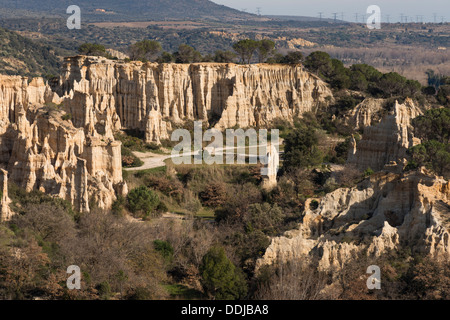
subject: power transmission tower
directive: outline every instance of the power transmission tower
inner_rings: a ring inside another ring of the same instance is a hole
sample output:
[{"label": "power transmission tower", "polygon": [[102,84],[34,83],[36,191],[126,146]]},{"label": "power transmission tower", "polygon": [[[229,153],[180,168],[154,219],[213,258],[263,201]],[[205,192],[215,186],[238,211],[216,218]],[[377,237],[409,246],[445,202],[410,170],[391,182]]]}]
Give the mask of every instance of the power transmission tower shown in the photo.
[{"label": "power transmission tower", "polygon": [[318,15],[319,13],[319,19],[322,20],[323,12],[319,12]]},{"label": "power transmission tower", "polygon": [[437,13],[433,13],[433,17],[435,25],[437,22]]},{"label": "power transmission tower", "polygon": [[388,13],[386,16],[386,20],[389,25],[390,22],[390,16]]},{"label": "power transmission tower", "polygon": [[261,16],[261,7],[257,7],[257,15]]},{"label": "power transmission tower", "polygon": [[344,19],[344,14],[345,13],[341,12],[341,20],[343,23]]},{"label": "power transmission tower", "polygon": [[334,19],[334,23],[338,22],[337,21],[337,17],[338,13],[333,13]]},{"label": "power transmission tower", "polygon": [[355,22],[358,23],[358,13],[355,13]]},{"label": "power transmission tower", "polygon": [[404,20],[404,14],[402,13],[400,14],[401,22],[402,24]]}]

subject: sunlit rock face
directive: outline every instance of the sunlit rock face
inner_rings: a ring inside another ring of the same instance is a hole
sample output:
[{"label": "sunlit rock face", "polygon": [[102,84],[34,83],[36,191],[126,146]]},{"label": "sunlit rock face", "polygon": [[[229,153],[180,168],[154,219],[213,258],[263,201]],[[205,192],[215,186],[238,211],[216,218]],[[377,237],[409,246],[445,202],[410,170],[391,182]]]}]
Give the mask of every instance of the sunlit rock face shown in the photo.
[{"label": "sunlit rock face", "polygon": [[[90,211],[89,202],[94,203],[101,208],[109,208],[118,195],[127,189],[122,180],[121,143],[114,140],[113,130],[120,128],[119,120],[113,108],[105,108],[101,111],[92,109],[90,98],[80,93],[72,93],[66,96],[58,96],[40,77],[29,81],[26,77],[0,76],[0,164],[4,172],[3,177],[29,191],[38,190],[69,201],[75,209],[84,212]],[[2,220],[8,220],[12,214],[7,211],[8,198],[4,191],[2,201]]]},{"label": "sunlit rock face", "polygon": [[258,266],[307,257],[319,258],[319,265],[321,269],[339,268],[348,260],[364,252],[370,255],[380,255],[390,249],[411,248],[412,253],[419,253],[446,258],[450,252],[449,232],[450,204],[450,183],[441,177],[435,176],[423,169],[418,171],[401,174],[379,172],[361,183],[357,187],[340,189],[328,194],[320,200],[316,209],[312,209],[310,205],[313,198],[306,202],[303,220],[296,230],[289,231],[283,236],[273,239],[263,258],[258,261]]},{"label": "sunlit rock face", "polygon": [[256,65],[244,65],[209,63],[187,64],[163,64],[134,62],[128,63],[113,61],[100,58],[78,56],[73,58],[66,59],[57,89],[60,95],[68,94],[72,91],[84,93],[89,96],[94,110],[104,110],[110,106],[114,106],[122,127],[126,129],[137,129],[146,132],[147,142],[157,142],[168,137],[169,121],[177,123],[187,120],[202,120],[219,129],[229,128],[238,126],[243,128],[266,125],[276,118],[281,118],[291,121],[295,117],[314,110],[328,99],[332,98],[332,94],[326,84],[317,77],[305,71],[301,66],[273,65],[264,64]]},{"label": "sunlit rock face", "polygon": [[358,143],[353,139],[351,148],[348,158],[348,163],[356,165],[359,169],[364,170],[370,168],[375,171],[381,170],[387,166],[393,170],[401,171],[406,164],[407,160],[407,150],[411,147],[420,143],[418,139],[414,137],[411,121],[423,112],[408,98],[404,104],[395,103],[393,111],[382,119],[380,123],[374,126],[365,127],[363,137]]},{"label": "sunlit rock face", "polygon": [[[243,128],[266,125],[278,117],[290,121],[306,112],[313,111],[324,103],[333,99],[331,92],[325,83],[299,66],[277,65],[242,65],[209,63],[187,64],[164,64],[114,61],[99,57],[78,56],[65,59],[60,78],[47,84],[42,78],[29,79],[16,76],[0,76],[0,166],[5,170],[8,180],[29,190],[38,190],[70,201],[75,209],[86,212],[91,210],[90,204],[109,209],[118,195],[125,195],[128,189],[122,178],[121,143],[114,140],[114,132],[123,129],[136,129],[143,132],[146,142],[159,144],[161,140],[170,138],[173,124],[200,119],[212,127],[223,129],[238,126]],[[271,185],[276,183],[276,176],[272,175]]]}]

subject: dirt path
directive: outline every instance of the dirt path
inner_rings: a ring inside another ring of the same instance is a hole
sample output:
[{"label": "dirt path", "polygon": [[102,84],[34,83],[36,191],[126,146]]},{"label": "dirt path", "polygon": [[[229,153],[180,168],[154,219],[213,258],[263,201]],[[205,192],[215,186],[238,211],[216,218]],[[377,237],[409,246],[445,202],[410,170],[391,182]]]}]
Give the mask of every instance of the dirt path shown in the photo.
[{"label": "dirt path", "polygon": [[[172,158],[177,157],[170,154],[158,154],[150,152],[138,152],[136,151],[132,153],[144,163],[142,166],[133,168],[124,168],[124,170],[129,171],[138,171],[156,168],[162,167],[166,166],[165,160]],[[224,154],[224,151],[237,149],[237,147],[229,147],[227,148],[219,148],[215,149],[216,155],[220,154]],[[199,151],[191,152],[183,155],[191,156],[195,155],[199,153]],[[245,148],[255,147],[254,146],[250,146]],[[264,145],[259,145],[260,147]]]}]

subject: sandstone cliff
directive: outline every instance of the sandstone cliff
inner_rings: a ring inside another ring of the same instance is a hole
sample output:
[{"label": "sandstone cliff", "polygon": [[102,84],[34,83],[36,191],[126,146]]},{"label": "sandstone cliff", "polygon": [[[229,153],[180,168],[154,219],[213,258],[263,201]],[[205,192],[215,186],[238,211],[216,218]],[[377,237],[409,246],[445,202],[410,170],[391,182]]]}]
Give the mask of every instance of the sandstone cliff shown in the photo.
[{"label": "sandstone cliff", "polygon": [[[353,139],[351,148],[348,158],[348,163],[356,165],[359,169],[364,170],[368,168],[377,171],[383,169],[387,164],[393,170],[401,171],[406,163],[407,156],[406,151],[411,147],[421,142],[413,136],[413,129],[411,125],[411,120],[422,114],[422,110],[415,106],[412,100],[407,99],[404,104],[395,103],[394,107],[392,112],[384,117],[378,125],[366,127],[362,138],[358,143]],[[357,115],[361,115],[365,119],[362,123],[367,124],[370,117],[365,113],[356,112]],[[359,111],[368,109],[362,105]]]},{"label": "sandstone cliff", "polygon": [[310,256],[318,258],[320,267],[324,269],[339,267],[348,259],[367,250],[367,253],[377,256],[389,249],[411,248],[413,253],[421,253],[435,255],[450,254],[449,230],[450,208],[450,184],[441,177],[433,176],[423,168],[421,171],[402,174],[382,172],[376,174],[354,188],[340,189],[328,194],[321,200],[316,210],[310,209],[311,199],[307,203],[302,222],[296,230],[288,231],[284,236],[273,239],[263,258],[258,261],[258,267],[267,264]]},{"label": "sandstone cliff", "polygon": [[380,117],[384,109],[385,99],[366,98],[359,104],[345,115],[346,124],[352,127],[357,130],[362,130],[367,127],[373,125],[381,120]]},{"label": "sandstone cliff", "polygon": [[[114,132],[123,129],[137,129],[145,132],[146,141],[159,143],[163,139],[168,139],[173,124],[191,120],[202,120],[217,128],[264,126],[275,118],[292,119],[316,108],[333,95],[325,83],[299,66],[275,65],[254,65],[246,66],[231,64],[201,63],[197,64],[161,64],[134,62],[128,63],[97,57],[78,56],[66,59],[60,79],[48,85],[40,78],[32,79],[10,76],[0,76],[0,166],[7,171],[4,176],[29,191],[35,189],[66,199],[72,203],[77,210],[89,211],[90,199],[102,208],[109,208],[117,195],[125,195],[128,189],[122,180],[121,153],[120,143],[114,140]],[[5,197],[4,206],[3,220],[11,215],[6,209],[8,201]]]},{"label": "sandstone cliff", "polygon": [[73,92],[85,94],[90,97],[93,111],[112,113],[115,108],[123,129],[138,129],[146,132],[147,142],[159,142],[159,139],[167,139],[171,121],[176,123],[186,120],[203,120],[219,129],[229,128],[235,126],[244,127],[264,126],[275,118],[282,118],[292,121],[293,116],[301,116],[303,112],[312,111],[328,97],[332,97],[332,93],[324,82],[317,77],[307,72],[300,66],[274,65],[242,65],[209,63],[187,64],[163,64],[134,62],[126,63],[91,57],[78,56],[66,59],[61,78],[55,89],[61,96]]},{"label": "sandstone cliff", "polygon": [[[58,96],[40,77],[28,82],[28,78],[0,76],[0,165],[3,169],[3,177],[29,191],[36,189],[70,201],[76,210],[85,212],[90,211],[89,203],[90,199],[101,208],[109,208],[118,194],[123,195],[126,191],[126,185],[122,182],[121,143],[114,141],[112,132],[118,119],[114,112],[96,112],[91,108],[89,97],[74,94],[64,97]],[[10,219],[11,212],[7,211],[8,199],[4,190],[2,201],[2,220]]]}]

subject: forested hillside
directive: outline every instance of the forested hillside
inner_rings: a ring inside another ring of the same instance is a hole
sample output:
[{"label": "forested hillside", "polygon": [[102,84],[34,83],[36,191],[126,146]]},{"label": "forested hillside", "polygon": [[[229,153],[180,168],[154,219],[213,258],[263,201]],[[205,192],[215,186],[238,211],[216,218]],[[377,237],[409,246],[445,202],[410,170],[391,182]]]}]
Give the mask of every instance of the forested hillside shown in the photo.
[{"label": "forested hillside", "polygon": [[48,76],[57,74],[60,60],[51,47],[43,45],[34,41],[21,36],[17,33],[0,28],[0,74],[32,76]]}]

